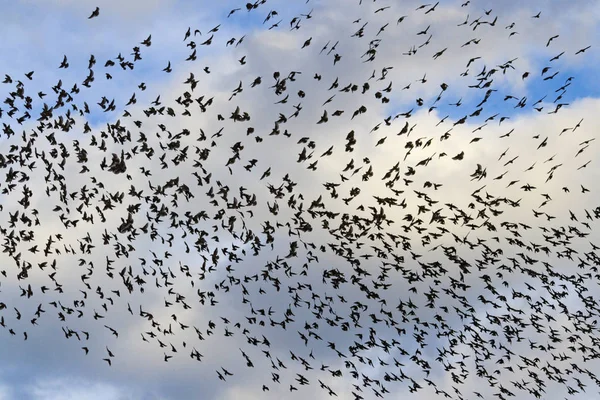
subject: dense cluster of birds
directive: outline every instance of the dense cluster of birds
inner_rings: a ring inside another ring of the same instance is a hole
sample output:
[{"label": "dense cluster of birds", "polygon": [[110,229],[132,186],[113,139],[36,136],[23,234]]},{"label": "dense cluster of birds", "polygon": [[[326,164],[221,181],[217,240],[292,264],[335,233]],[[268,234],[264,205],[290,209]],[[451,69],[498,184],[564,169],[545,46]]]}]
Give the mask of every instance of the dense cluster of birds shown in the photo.
[{"label": "dense cluster of birds", "polygon": [[[85,92],[120,74],[131,80],[145,51],[151,52],[153,35],[148,35],[129,55],[102,61],[91,55],[85,79],[70,86],[59,81],[44,92],[30,93],[28,83],[35,80],[34,70],[19,77],[6,75],[3,82],[10,91],[3,103],[0,166],[5,174],[0,184],[3,296],[0,300],[0,325],[6,335],[27,340],[37,326],[57,317],[66,338],[77,342],[82,354],[114,368],[120,361],[117,347],[127,315],[145,323],[136,339],[157,350],[165,363],[182,355],[202,364],[211,359],[210,336],[245,342],[245,348],[225,350],[234,362],[218,367],[213,377],[230,385],[243,370],[260,366],[264,379],[255,390],[267,392],[280,385],[291,392],[312,384],[339,398],[346,389],[357,399],[388,396],[403,387],[414,393],[430,389],[435,394],[450,399],[544,397],[561,387],[575,397],[600,382],[589,363],[599,357],[598,304],[594,290],[598,282],[599,248],[590,236],[600,216],[600,207],[574,209],[593,197],[593,189],[577,181],[593,160],[578,163],[595,138],[581,140],[577,154],[559,162],[541,155],[546,146],[586,128],[583,118],[541,134],[508,130],[494,138],[501,142],[520,135],[521,149],[506,148],[486,165],[477,162],[470,176],[450,175],[443,181],[420,179],[433,169],[468,162],[479,141],[490,141],[492,123],[510,124],[509,110],[533,109],[549,118],[567,108],[567,92],[576,77],[565,77],[554,65],[567,52],[581,58],[591,45],[557,51],[540,72],[519,70],[515,58],[498,65],[486,65],[484,57],[469,57],[461,75],[479,104],[463,104],[448,83],[435,81],[440,93],[430,100],[418,97],[409,109],[385,118],[370,130],[358,125],[368,108],[336,109],[338,97],[373,97],[389,110],[393,83],[388,75],[403,66],[378,66],[384,30],[401,30],[410,18],[422,20],[419,32],[401,32],[415,42],[402,57],[427,53],[432,65],[481,43],[476,33],[486,29],[513,41],[519,26],[465,1],[459,9],[466,19],[454,29],[472,31],[474,38],[455,49],[436,47],[435,17],[439,1],[399,14],[400,3],[378,8],[361,1],[364,17],[348,22],[354,34],[317,44],[312,36],[301,38],[298,52],[314,52],[339,74],[336,78],[320,71],[271,71],[249,82],[236,79],[228,94],[197,93],[212,71],[190,72],[182,92],[170,98],[164,93],[146,105],[139,98],[151,86],[141,82],[131,97],[123,100],[105,94],[94,104],[82,99]],[[160,74],[169,74],[203,61],[202,48],[221,45],[243,52],[244,38],[222,38],[222,25],[182,29],[183,44],[191,51],[186,60],[169,60]],[[284,21],[283,11],[267,10],[267,0],[259,0],[228,12],[227,22],[244,12],[262,14],[264,30],[302,35],[319,16],[316,5]],[[536,102],[504,93],[499,76],[558,83]],[[256,104],[269,104],[270,129],[236,101],[265,84],[278,101],[250,93]],[[461,118],[443,117],[434,130],[420,131],[410,118],[423,109],[429,112],[449,106],[465,115]],[[356,62],[377,67],[361,83],[345,83],[345,70]],[[461,150],[452,145],[466,121],[481,121],[467,147]],[[274,150],[297,167],[294,173],[264,162]],[[368,154],[390,146],[396,156],[389,168]],[[332,145],[311,131],[325,123],[342,145]],[[311,81],[326,89],[328,98],[318,99],[300,84]],[[558,196],[575,210],[551,214],[549,208]],[[553,193],[553,178],[567,168],[568,184]],[[302,127],[294,130],[305,98],[312,102]],[[334,124],[345,118],[357,124],[357,129],[341,133]],[[359,61],[341,47],[362,46],[369,42]],[[218,130],[205,134],[206,127],[185,120],[196,115]],[[428,81],[425,68],[423,77],[406,85],[401,93]],[[98,113],[109,116],[105,127],[89,121]],[[518,157],[534,163],[526,171],[515,169]],[[258,60],[250,53],[238,59],[240,68]],[[103,19],[100,7],[89,14],[90,24]],[[196,322],[219,306],[219,318]],[[323,168],[335,169],[334,179],[323,181]],[[60,56],[59,70],[70,68],[68,55]],[[543,23],[543,11],[531,16],[530,24]],[[542,46],[554,47],[560,34],[553,34]],[[443,150],[413,160],[429,147]],[[94,335],[108,342],[100,347],[91,344]],[[5,297],[11,286],[19,288],[15,298]],[[374,27],[370,17],[390,20]],[[298,180],[308,180],[307,190],[300,191]],[[545,176],[530,175],[541,168],[548,167]],[[451,188],[462,193],[451,201]],[[212,112],[229,107],[230,115]],[[467,390],[467,381],[481,382]],[[522,205],[540,202],[531,210]],[[504,170],[496,177],[487,171]]]}]

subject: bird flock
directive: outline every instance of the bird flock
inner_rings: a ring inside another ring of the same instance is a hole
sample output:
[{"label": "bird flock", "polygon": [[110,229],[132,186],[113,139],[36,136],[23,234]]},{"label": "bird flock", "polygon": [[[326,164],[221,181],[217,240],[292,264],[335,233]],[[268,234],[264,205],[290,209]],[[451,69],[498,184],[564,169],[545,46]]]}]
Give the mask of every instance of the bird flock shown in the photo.
[{"label": "bird flock", "polygon": [[[110,81],[137,82],[140,66],[153,55],[153,44],[164,32],[156,31],[133,41],[109,60],[91,56],[78,81],[36,82],[36,71],[5,77],[0,140],[0,232],[1,236],[0,321],[3,346],[27,346],[41,326],[52,327],[34,338],[39,342],[52,333],[64,336],[73,352],[112,369],[158,360],[166,370],[177,362],[202,372],[199,376],[227,388],[253,369],[249,392],[284,398],[313,388],[324,397],[363,399],[427,394],[427,398],[473,399],[548,398],[558,392],[575,399],[600,390],[595,361],[600,355],[597,293],[600,243],[595,244],[600,205],[594,205],[595,123],[572,112],[569,89],[579,78],[560,72],[561,59],[569,56],[581,62],[595,50],[591,43],[561,43],[561,31],[537,41],[519,34],[546,23],[544,7],[517,23],[475,1],[421,4],[359,0],[359,16],[319,14],[324,6],[307,1],[272,9],[267,0],[256,0],[226,12],[219,25],[182,27],[179,40],[187,56],[166,60],[154,73],[171,83],[161,88],[149,82],[135,83],[132,95],[118,97],[104,89]],[[527,43],[551,53],[541,68],[510,54],[494,54],[496,43]],[[226,32],[244,13],[258,19],[258,26],[231,39]],[[293,49],[294,56],[278,65],[264,61],[260,48]],[[342,20],[346,30],[323,41],[315,21]],[[204,55],[217,46],[236,66],[227,72]],[[462,65],[453,81],[439,81],[429,70],[445,66]],[[527,131],[514,121],[529,111],[545,130]],[[73,74],[72,55],[60,53],[53,68]],[[511,90],[530,83],[544,91],[532,100]],[[98,6],[83,21],[93,25],[106,17]],[[458,21],[439,30],[440,17],[453,11]],[[447,44],[451,35],[471,37],[459,46]],[[259,77],[246,72],[254,63],[264,69]],[[374,125],[368,125],[368,115],[385,115]],[[399,62],[389,66],[390,52]],[[319,62],[301,63],[303,56]],[[302,67],[286,70],[293,61]]]}]

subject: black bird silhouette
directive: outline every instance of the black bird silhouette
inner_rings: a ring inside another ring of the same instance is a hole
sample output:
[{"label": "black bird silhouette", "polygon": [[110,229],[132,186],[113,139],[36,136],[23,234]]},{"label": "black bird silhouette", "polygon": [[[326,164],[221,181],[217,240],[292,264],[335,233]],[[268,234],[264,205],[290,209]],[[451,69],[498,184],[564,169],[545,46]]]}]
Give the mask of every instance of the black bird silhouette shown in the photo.
[{"label": "black bird silhouette", "polygon": [[88,18],[89,19],[94,18],[99,16],[100,12],[100,11],[99,7],[96,7],[95,9]]}]

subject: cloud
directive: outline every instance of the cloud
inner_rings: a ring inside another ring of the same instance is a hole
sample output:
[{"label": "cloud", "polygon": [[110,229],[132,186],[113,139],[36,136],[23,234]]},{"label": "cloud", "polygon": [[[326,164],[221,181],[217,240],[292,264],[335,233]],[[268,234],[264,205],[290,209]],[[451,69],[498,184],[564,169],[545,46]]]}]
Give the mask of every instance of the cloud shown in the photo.
[{"label": "cloud", "polygon": [[112,385],[95,382],[83,382],[75,380],[63,379],[60,380],[49,380],[37,382],[28,390],[33,398],[43,400],[59,400],[82,399],[89,400],[104,399],[108,400],[133,399],[142,399],[125,389],[116,387]]}]

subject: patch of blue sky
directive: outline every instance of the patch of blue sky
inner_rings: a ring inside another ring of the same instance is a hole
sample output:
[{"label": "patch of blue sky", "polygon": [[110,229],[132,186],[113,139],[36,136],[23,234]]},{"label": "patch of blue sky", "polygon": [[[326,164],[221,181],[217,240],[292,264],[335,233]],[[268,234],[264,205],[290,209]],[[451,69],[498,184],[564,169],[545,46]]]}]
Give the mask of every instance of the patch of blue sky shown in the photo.
[{"label": "patch of blue sky", "polygon": [[[479,116],[466,118],[469,122],[482,123],[490,116],[498,114],[489,124],[498,123],[501,117],[513,118],[524,113],[531,113],[536,102],[543,99],[544,104],[538,103],[535,108],[544,107],[540,112],[545,113],[554,110],[553,104],[564,103],[570,104],[578,99],[589,97],[600,98],[600,85],[594,84],[594,79],[597,73],[593,66],[588,64],[575,64],[567,66],[556,64],[544,76],[540,76],[540,71],[531,72],[529,77],[525,79],[526,85],[524,92],[512,95],[505,85],[492,85],[494,90],[499,89],[492,93],[486,102],[480,106],[482,110]],[[448,121],[456,121],[473,113],[484,98],[487,89],[470,88],[467,96],[462,98],[445,96],[435,104],[436,112],[442,117],[448,116]],[[394,115],[405,112],[414,107],[413,115],[419,108],[412,99],[404,103],[394,102],[392,97],[390,102],[386,108],[386,115]],[[425,100],[422,108],[427,110],[432,106],[437,94]],[[522,97],[527,97],[525,107],[516,107]],[[545,77],[552,75],[555,71],[561,71],[552,79],[544,81]],[[567,85],[565,90],[559,90],[563,85]],[[511,95],[515,97],[506,99],[507,95]],[[453,105],[460,100],[460,106]],[[567,82],[569,77],[574,78]],[[558,97],[562,94],[562,99]],[[501,71],[495,73],[501,74]]]},{"label": "patch of blue sky", "polygon": [[[172,33],[164,37],[155,33],[152,47],[148,48],[138,43],[152,33],[153,28],[164,33],[165,29],[158,29],[162,23],[171,23],[172,15],[165,13],[164,22],[153,20],[150,26],[130,29],[120,24],[111,29],[81,15],[82,8],[61,7],[48,3],[11,2],[4,8],[4,36],[12,39],[0,43],[0,49],[5,54],[12,54],[11,58],[4,62],[0,61],[0,72],[10,75],[15,81],[20,80],[26,85],[27,93],[34,98],[34,108],[29,112],[33,115],[38,115],[43,103],[53,104],[54,94],[48,84],[62,80],[64,89],[69,91],[76,82],[81,91],[74,102],[79,108],[85,100],[90,106],[92,112],[85,117],[92,127],[114,120],[116,112],[103,112],[96,104],[102,96],[98,87],[109,93],[115,93],[126,98],[115,98],[116,104],[123,105],[142,81],[148,85],[167,82],[173,76],[162,71],[170,60],[174,66],[194,50],[188,47],[174,45],[183,38],[187,25],[204,32],[199,36],[189,38],[198,44],[206,40],[210,26],[197,26],[192,24],[207,17],[215,24],[222,24],[219,41],[210,46],[197,46],[197,62],[200,72],[202,60],[220,51],[215,45],[226,39],[222,33],[228,28],[242,32],[262,29],[288,16],[309,12],[308,6],[295,3],[293,7],[284,3],[275,4],[278,14],[265,21],[266,16],[275,8],[271,5],[264,4],[249,13],[243,4],[234,3],[242,8],[228,18],[229,11],[234,7],[232,1],[209,5],[210,11],[199,9],[195,3],[181,0],[171,10],[182,16],[180,33],[172,28],[166,31]],[[135,64],[134,71],[122,71],[116,58],[119,53],[128,60],[132,59],[133,46],[140,47],[143,59]],[[95,79],[90,89],[80,86],[86,76],[89,59],[93,53],[97,61],[94,67]],[[22,21],[27,19],[36,21],[36,29],[24,28],[14,21]],[[69,69],[58,69],[64,55],[68,57]],[[105,68],[104,64],[109,58],[117,63],[113,68]],[[22,75],[31,70],[35,71],[33,82]],[[34,95],[41,91],[49,95],[43,101]],[[138,101],[145,94],[137,90]],[[113,80],[107,80],[105,73],[112,74]],[[120,116],[123,110],[122,105],[117,111]]]}]

